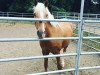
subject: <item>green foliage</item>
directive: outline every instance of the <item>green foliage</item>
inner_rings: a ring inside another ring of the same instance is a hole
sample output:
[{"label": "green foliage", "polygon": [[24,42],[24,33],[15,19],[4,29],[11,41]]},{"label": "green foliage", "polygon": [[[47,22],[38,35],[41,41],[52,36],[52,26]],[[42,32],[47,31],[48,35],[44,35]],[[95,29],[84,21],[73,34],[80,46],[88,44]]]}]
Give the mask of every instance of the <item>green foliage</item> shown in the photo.
[{"label": "green foliage", "polygon": [[[14,12],[33,12],[33,8],[32,10],[34,4],[34,0],[0,0],[0,11],[9,12],[7,11]],[[81,0],[48,0],[49,2],[49,7],[50,11],[61,11],[76,12],[80,12],[80,8]],[[98,4],[96,5],[91,2],[91,0],[85,0],[85,11],[83,12],[88,13],[100,13],[99,9],[100,11],[100,4]],[[43,2],[45,0],[38,0],[39,2]]]},{"label": "green foliage", "polygon": [[9,6],[9,11],[20,12],[32,12],[33,5],[33,1],[31,0],[13,0],[13,1],[10,7]]},{"label": "green foliage", "polygon": [[52,11],[59,11],[64,12],[67,11],[63,8],[58,7],[54,6],[52,6]]}]

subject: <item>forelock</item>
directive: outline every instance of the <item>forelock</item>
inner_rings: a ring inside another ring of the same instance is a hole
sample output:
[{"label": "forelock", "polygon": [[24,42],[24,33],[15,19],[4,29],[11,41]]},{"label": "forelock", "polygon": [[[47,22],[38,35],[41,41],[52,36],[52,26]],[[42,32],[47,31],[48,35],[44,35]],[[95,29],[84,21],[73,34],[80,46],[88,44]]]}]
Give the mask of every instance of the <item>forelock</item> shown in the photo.
[{"label": "forelock", "polygon": [[41,10],[45,9],[45,5],[42,3],[38,3],[34,8],[34,10],[38,10],[43,11]]}]

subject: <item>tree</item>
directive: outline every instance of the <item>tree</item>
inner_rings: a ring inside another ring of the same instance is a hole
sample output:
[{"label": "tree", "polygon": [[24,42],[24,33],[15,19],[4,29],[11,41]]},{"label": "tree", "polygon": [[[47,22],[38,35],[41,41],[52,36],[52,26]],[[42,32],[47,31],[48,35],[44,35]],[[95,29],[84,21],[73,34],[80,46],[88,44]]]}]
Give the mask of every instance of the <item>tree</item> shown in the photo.
[{"label": "tree", "polygon": [[[33,12],[34,0],[0,0],[0,11],[9,12],[7,11],[14,12]],[[64,12],[62,11],[73,12],[80,12],[81,2],[81,0],[48,0],[49,2],[49,7],[50,11],[61,11]],[[99,4],[96,5],[91,2],[91,0],[85,0],[85,7],[84,12],[87,13],[100,13],[100,0],[98,0]],[[45,0],[39,0],[38,1],[42,2]]]},{"label": "tree", "polygon": [[0,11],[9,11],[9,6],[12,4],[10,3],[14,0],[0,0]]}]

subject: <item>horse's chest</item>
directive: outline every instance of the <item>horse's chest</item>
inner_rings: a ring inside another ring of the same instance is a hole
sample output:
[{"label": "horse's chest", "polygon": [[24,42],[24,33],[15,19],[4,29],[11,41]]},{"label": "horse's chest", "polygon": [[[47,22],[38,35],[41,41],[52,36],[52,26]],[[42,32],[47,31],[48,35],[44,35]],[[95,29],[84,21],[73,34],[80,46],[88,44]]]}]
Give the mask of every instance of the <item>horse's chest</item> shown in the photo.
[{"label": "horse's chest", "polygon": [[62,40],[53,40],[49,41],[41,41],[40,44],[41,48],[47,50],[60,50],[62,47]]}]

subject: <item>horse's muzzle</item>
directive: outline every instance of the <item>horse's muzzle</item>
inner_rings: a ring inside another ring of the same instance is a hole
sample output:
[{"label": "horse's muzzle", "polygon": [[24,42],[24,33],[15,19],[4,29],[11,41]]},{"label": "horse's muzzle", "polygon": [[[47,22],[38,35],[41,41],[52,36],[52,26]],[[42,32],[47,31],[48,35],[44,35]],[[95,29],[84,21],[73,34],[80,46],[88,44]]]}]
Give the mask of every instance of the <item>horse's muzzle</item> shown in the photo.
[{"label": "horse's muzzle", "polygon": [[42,31],[37,31],[37,34],[40,39],[44,38],[45,36],[45,30],[44,32]]}]

